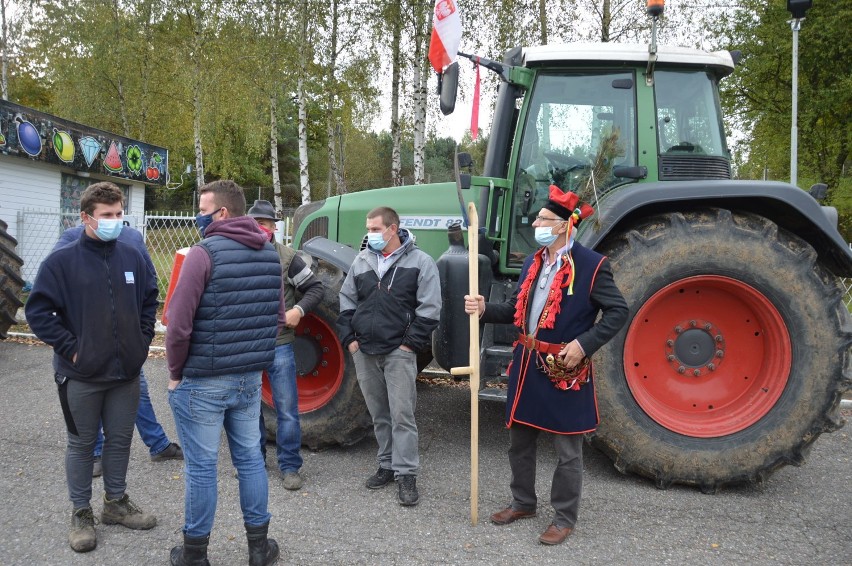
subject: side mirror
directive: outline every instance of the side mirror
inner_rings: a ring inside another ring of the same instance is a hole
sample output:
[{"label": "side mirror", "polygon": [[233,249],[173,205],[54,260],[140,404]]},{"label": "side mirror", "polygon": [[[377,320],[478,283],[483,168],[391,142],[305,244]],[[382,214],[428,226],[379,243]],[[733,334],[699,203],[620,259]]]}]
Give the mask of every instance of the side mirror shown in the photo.
[{"label": "side mirror", "polygon": [[808,192],[815,200],[819,202],[825,199],[827,195],[828,188],[827,184],[822,183],[818,183],[811,186]]},{"label": "side mirror", "polygon": [[439,84],[440,104],[440,108],[443,115],[449,115],[454,111],[458,87],[458,83],[459,67],[458,62],[454,62],[446,68],[440,76]]}]

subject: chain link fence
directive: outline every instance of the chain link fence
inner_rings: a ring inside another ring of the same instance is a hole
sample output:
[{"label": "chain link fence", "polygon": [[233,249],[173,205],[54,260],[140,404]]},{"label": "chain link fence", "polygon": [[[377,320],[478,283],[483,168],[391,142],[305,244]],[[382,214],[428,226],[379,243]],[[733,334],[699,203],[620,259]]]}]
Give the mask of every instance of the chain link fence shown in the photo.
[{"label": "chain link fence", "polygon": [[[161,300],[165,299],[176,251],[190,246],[197,242],[200,238],[193,213],[183,212],[148,213],[144,217],[126,216],[125,221],[132,227],[142,232],[148,250],[157,272]],[[26,283],[25,291],[28,291],[42,261],[50,252],[65,230],[79,224],[79,212],[52,210],[25,210],[18,213],[17,222],[18,253],[24,261],[22,276]],[[292,220],[295,209],[287,209],[283,221],[278,223],[277,240],[289,245],[292,240]],[[852,313],[852,278],[840,279],[841,287],[845,289],[844,301],[848,310]]]},{"label": "chain link fence", "polygon": [[[148,213],[143,217],[125,216],[125,223],[141,232],[157,273],[161,302],[165,298],[171,276],[175,255],[178,250],[189,247],[200,240],[200,235],[195,223],[195,214],[187,212]],[[80,224],[79,211],[62,211],[54,209],[26,210],[18,212],[16,230],[18,243],[17,253],[23,260],[22,277],[25,281],[24,292],[29,291],[42,261],[53,249],[65,231]],[[277,239],[287,245],[292,242],[292,215],[295,209],[289,209],[284,219],[278,223]]]}]

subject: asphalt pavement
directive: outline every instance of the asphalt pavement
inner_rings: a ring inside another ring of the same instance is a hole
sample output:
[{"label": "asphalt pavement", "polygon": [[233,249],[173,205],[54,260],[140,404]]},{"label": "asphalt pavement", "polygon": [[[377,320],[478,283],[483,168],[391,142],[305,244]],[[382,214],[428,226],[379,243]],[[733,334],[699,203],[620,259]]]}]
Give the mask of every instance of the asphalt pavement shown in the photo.
[{"label": "asphalt pavement", "polygon": [[[304,453],[304,488],[295,492],[286,491],[276,473],[270,472],[271,534],[283,548],[280,564],[366,565],[475,564],[774,565],[852,565],[852,424],[819,438],[803,466],[782,468],[761,486],[729,487],[713,496],[680,485],[663,491],[641,477],[620,475],[604,455],[586,446],[584,492],[577,529],[562,546],[546,547],[536,541],[553,516],[548,501],[554,454],[549,442],[540,443],[537,485],[540,499],[539,516],[502,527],[489,524],[488,515],[508,504],[509,471],[506,454],[508,435],[502,423],[503,405],[480,404],[479,455],[479,523],[470,525],[469,394],[465,388],[422,382],[418,384],[418,417],[422,469],[418,482],[422,502],[408,509],[398,505],[395,485],[375,492],[365,489],[364,480],[375,471],[375,442],[370,438],[354,446]],[[65,429],[52,375],[49,347],[0,341],[0,523],[0,565],[167,565],[169,548],[181,541],[184,493],[182,462],[153,463],[137,434],[131,450],[128,493],[145,510],[157,514],[158,526],[149,531],[131,531],[119,526],[97,525],[98,549],[78,555],[66,543],[70,516],[64,472]],[[238,500],[238,486],[224,441],[220,452],[218,508],[208,554],[212,565],[247,564],[247,548]],[[171,440],[177,439],[166,397],[167,374],[164,359],[149,359],[145,368],[155,409]],[[104,485],[95,479],[92,505],[99,516]]]}]

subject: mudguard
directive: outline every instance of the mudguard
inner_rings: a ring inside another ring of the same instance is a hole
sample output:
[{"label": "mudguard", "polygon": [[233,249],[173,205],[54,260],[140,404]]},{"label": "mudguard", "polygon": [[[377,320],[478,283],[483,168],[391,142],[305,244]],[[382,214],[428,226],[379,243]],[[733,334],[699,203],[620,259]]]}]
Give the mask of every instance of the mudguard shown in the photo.
[{"label": "mudguard", "polygon": [[321,259],[339,268],[344,274],[348,272],[358,253],[357,251],[350,247],[333,241],[323,237],[317,236],[309,240],[303,244],[301,250],[305,252],[312,257]]},{"label": "mudguard", "polygon": [[709,207],[747,211],[764,217],[804,239],[817,251],[820,262],[839,277],[852,277],[852,251],[829,219],[834,209],[820,206],[806,191],[785,183],[766,181],[723,181],[685,181],[628,185],[622,190],[615,190],[603,196],[594,216],[581,227],[579,241],[584,245],[594,249],[612,233],[621,232],[621,227],[653,214],[681,211],[699,207]]}]

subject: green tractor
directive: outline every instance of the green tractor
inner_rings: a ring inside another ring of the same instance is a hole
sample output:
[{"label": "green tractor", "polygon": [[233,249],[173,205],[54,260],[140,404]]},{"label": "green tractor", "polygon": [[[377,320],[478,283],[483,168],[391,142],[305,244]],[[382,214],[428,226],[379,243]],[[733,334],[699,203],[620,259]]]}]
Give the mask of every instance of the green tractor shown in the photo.
[{"label": "green tractor", "polygon": [[[649,46],[618,44],[570,44],[511,49],[501,63],[475,58],[501,77],[482,177],[459,173],[457,183],[394,187],[343,195],[301,206],[295,216],[294,245],[312,258],[314,270],[327,286],[325,300],[319,311],[305,318],[297,331],[296,355],[303,438],[308,447],[354,443],[369,433],[371,423],[356,380],[354,364],[335,334],[340,285],[364,238],[366,212],[379,204],[398,210],[402,226],[414,232],[418,246],[440,261],[445,305],[431,352],[422,353],[423,366],[433,357],[443,369],[468,365],[468,327],[462,305],[467,286],[467,264],[458,224],[465,221],[460,201],[477,203],[480,219],[480,291],[497,301],[513,292],[524,257],[537,249],[531,225],[552,184],[580,194],[594,205],[597,214],[579,226],[578,240],[610,258],[616,281],[631,307],[626,327],[595,358],[601,425],[590,440],[611,458],[619,472],[645,475],[661,487],[683,482],[710,492],[727,483],[758,482],[784,464],[800,464],[817,436],[840,428],[839,401],[852,382],[852,321],[844,304],[839,278],[852,276],[852,253],[837,231],[837,214],[806,191],[781,182],[734,181],[720,112],[718,83],[735,70],[735,53]],[[483,399],[505,399],[500,383],[516,332],[504,324],[482,330]],[[442,84],[442,110],[451,112],[456,91],[451,68]]]}]

